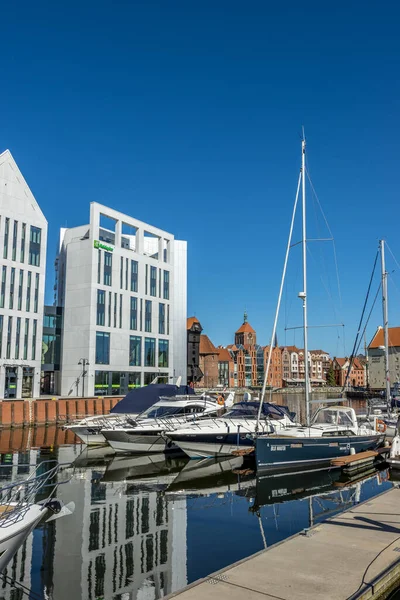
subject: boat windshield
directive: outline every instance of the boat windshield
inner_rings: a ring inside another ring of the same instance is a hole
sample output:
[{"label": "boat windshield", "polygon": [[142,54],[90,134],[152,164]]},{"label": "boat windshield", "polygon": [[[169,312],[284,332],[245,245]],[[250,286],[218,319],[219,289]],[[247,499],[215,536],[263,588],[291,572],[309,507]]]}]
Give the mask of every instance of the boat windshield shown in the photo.
[{"label": "boat windshield", "polygon": [[352,409],[340,408],[326,408],[317,412],[315,416],[313,421],[313,425],[320,425],[324,424],[344,426],[354,426],[354,414]]},{"label": "boat windshield", "polygon": [[156,418],[163,417],[180,415],[184,414],[184,407],[180,406],[181,407],[171,406],[160,406],[154,405],[148,409],[140,414],[139,417],[140,419],[145,418]]},{"label": "boat windshield", "polygon": [[[259,407],[259,402],[241,402],[235,404],[233,408],[223,415],[223,417],[234,418],[257,418]],[[287,408],[278,406],[268,403],[264,403],[262,409],[262,415],[270,419],[282,419],[287,413]]]}]

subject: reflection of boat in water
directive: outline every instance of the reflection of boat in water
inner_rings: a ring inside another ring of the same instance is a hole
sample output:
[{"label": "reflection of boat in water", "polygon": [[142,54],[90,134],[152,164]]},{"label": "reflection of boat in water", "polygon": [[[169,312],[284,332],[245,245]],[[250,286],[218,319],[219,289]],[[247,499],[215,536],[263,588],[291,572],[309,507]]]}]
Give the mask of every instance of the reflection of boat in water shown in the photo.
[{"label": "reflection of boat in water", "polygon": [[123,481],[132,484],[137,480],[138,486],[148,485],[153,489],[163,489],[171,483],[175,478],[184,465],[188,462],[188,458],[171,458],[163,453],[148,455],[139,455],[117,456],[109,463],[101,480],[103,482],[110,482]]},{"label": "reflection of boat in water", "polygon": [[[42,462],[26,480],[13,482],[0,488],[0,572],[2,572],[15,553],[38,523],[48,521],[73,513],[75,506],[73,502],[66,505],[52,497],[57,489],[58,484],[55,480],[60,468],[59,463],[49,468],[49,463]],[[46,492],[46,488],[50,488],[47,499],[37,501],[38,496]]]},{"label": "reflection of boat in water", "polygon": [[84,468],[92,466],[103,466],[107,464],[112,458],[115,454],[112,448],[107,445],[101,446],[87,446],[72,463],[74,468]]},{"label": "reflection of boat in water", "polygon": [[218,493],[235,492],[249,487],[254,479],[254,472],[247,470],[240,471],[243,463],[243,457],[227,457],[219,459],[211,458],[188,462],[168,488],[166,493],[197,495],[208,495],[214,493]]},{"label": "reflection of boat in water", "polygon": [[347,489],[351,489],[358,490],[358,494],[363,483],[377,477],[380,483],[387,481],[387,470],[379,472],[375,469],[371,469],[362,476],[358,475],[357,479],[344,477],[338,468],[333,470],[297,472],[289,474],[277,475],[267,475],[257,477],[254,493],[255,500],[251,510],[256,511],[262,506],[299,500],[308,498],[328,496],[337,492],[339,493]]}]

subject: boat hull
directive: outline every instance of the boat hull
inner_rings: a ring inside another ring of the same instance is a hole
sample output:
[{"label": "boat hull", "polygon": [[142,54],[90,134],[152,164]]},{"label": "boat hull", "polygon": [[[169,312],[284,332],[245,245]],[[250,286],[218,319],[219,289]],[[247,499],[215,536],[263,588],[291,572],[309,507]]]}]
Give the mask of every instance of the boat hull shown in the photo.
[{"label": "boat hull", "polygon": [[130,432],[110,430],[105,433],[106,440],[116,453],[130,453],[135,454],[162,453],[174,451],[179,451],[178,447],[171,443],[167,443],[161,432],[156,432],[149,434],[137,434],[133,432]]},{"label": "boat hull", "polygon": [[356,453],[370,450],[374,450],[381,446],[384,440],[384,435],[361,435],[359,436],[338,436],[293,438],[274,436],[258,437],[256,441],[256,459],[257,471],[291,471],[295,469],[321,468],[330,466],[332,459],[350,455],[353,447]]},{"label": "boat hull", "polygon": [[107,442],[104,436],[101,432],[101,430],[104,426],[104,425],[97,427],[93,426],[89,427],[77,425],[75,426],[70,426],[69,429],[85,444],[89,446],[93,446],[102,445],[106,444]]},{"label": "boat hull", "polygon": [[169,438],[184,452],[191,458],[195,459],[216,457],[221,456],[230,456],[241,447],[250,447],[254,446],[254,439],[245,435],[238,436],[238,433],[224,434],[184,434],[176,433],[168,434]]}]

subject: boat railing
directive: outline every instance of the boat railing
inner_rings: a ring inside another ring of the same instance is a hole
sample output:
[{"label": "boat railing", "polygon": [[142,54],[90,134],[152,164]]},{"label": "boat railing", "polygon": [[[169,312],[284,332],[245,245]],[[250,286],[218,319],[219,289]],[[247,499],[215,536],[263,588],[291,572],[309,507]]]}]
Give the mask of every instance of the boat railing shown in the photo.
[{"label": "boat railing", "polygon": [[0,528],[8,527],[21,520],[32,505],[36,502],[38,493],[42,493],[49,487],[49,494],[46,499],[50,498],[61,483],[65,483],[70,480],[70,477],[60,482],[57,477],[63,467],[71,466],[69,463],[63,464],[53,461],[46,461],[34,466],[32,473],[25,480],[17,481],[4,485],[0,489]]}]

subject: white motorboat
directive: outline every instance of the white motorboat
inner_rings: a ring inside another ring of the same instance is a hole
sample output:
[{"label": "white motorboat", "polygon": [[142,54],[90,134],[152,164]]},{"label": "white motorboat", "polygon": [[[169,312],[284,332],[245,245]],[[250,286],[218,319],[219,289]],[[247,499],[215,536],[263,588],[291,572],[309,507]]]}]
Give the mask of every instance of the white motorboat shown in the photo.
[{"label": "white motorboat", "polygon": [[[26,480],[18,481],[0,487],[0,572],[2,572],[22,543],[39,522],[52,520],[73,513],[75,506],[73,502],[66,505],[52,497],[58,484],[53,483],[61,465],[50,466],[50,468],[39,474],[46,467],[46,463],[41,463]],[[43,493],[47,486],[51,489],[48,499],[39,502],[34,501],[38,493]]]},{"label": "white motorboat", "polygon": [[[180,425],[197,420],[205,415],[216,414],[222,408],[215,397],[204,394],[200,396],[190,395],[177,396],[166,398],[161,398],[158,402],[138,416],[137,420],[128,419],[124,426],[116,426],[111,429],[105,429],[101,432],[109,444],[116,452],[141,453],[157,453],[176,450],[176,446],[165,438],[165,434]],[[231,392],[225,402],[225,406],[232,406],[234,397]]]},{"label": "white motorboat", "polygon": [[294,413],[290,413],[287,407],[265,402],[262,407],[262,417],[258,422],[259,401],[237,403],[222,417],[204,420],[187,425],[176,427],[174,431],[166,431],[167,438],[175,444],[191,458],[206,458],[232,455],[240,449],[254,447],[254,435],[257,430],[259,434],[272,433],[278,432],[285,428],[298,425],[294,420]]},{"label": "white motorboat", "polygon": [[127,418],[135,419],[141,413],[150,407],[158,401],[160,397],[169,397],[178,394],[194,395],[194,390],[188,386],[180,386],[180,377],[176,385],[170,384],[151,384],[142,388],[138,388],[131,391],[119,402],[115,406],[108,415],[103,415],[91,416],[78,420],[71,424],[64,426],[64,429],[70,429],[85,445],[99,445],[107,443],[101,430],[124,424]]}]

